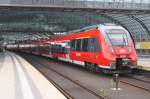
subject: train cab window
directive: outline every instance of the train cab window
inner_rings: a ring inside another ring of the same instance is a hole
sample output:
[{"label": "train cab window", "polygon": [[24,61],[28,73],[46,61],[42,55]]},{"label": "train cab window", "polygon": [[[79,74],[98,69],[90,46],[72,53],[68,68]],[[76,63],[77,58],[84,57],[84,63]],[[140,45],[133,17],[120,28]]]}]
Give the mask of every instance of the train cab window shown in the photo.
[{"label": "train cab window", "polygon": [[108,34],[108,36],[112,45],[121,46],[128,45],[127,41],[128,43],[127,38],[126,34],[122,34],[124,33],[120,34],[122,33],[118,34]]},{"label": "train cab window", "polygon": [[81,39],[77,39],[76,42],[76,51],[81,51],[81,47],[82,43],[81,45]]},{"label": "train cab window", "polygon": [[117,46],[124,46],[128,45],[128,38],[129,38],[131,37],[127,37],[127,33],[123,30],[119,29],[111,29],[106,31],[108,38],[110,42],[114,47],[114,45]]}]

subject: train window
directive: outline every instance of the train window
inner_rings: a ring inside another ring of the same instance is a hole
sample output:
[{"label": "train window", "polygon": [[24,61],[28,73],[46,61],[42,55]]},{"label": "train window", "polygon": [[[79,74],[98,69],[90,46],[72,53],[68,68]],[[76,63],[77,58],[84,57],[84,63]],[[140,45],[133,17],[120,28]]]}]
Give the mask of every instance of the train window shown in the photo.
[{"label": "train window", "polygon": [[51,51],[52,45],[50,44],[48,45],[49,51],[50,53]]},{"label": "train window", "polygon": [[87,51],[94,52],[99,52],[100,50],[100,46],[97,38],[89,38],[88,41]]},{"label": "train window", "polygon": [[59,45],[55,45],[55,49],[56,53],[60,53],[60,49]]},{"label": "train window", "polygon": [[120,33],[121,34],[117,33],[118,34],[113,33],[112,34],[108,34],[108,36],[112,45],[117,45],[115,46],[119,45],[118,46],[128,45],[127,37],[126,34]]},{"label": "train window", "polygon": [[66,48],[58,44],[56,45],[51,45],[50,50],[51,52],[56,53],[64,53],[62,54],[66,53]]},{"label": "train window", "polygon": [[94,38],[94,51],[99,52],[100,50],[100,45],[97,38]]},{"label": "train window", "polygon": [[86,39],[82,39],[82,51],[87,51],[88,42],[88,38],[84,38]]},{"label": "train window", "polygon": [[70,44],[71,50],[75,50],[75,45],[76,41],[75,40],[71,40]]},{"label": "train window", "polygon": [[119,46],[124,46],[128,45],[128,40],[130,39],[127,39],[131,37],[127,37],[127,35],[126,31],[125,31],[121,29],[110,29],[106,31],[109,41],[112,45]]},{"label": "train window", "polygon": [[90,52],[94,50],[94,45],[93,47],[94,41],[94,39],[93,38],[89,38],[88,41],[87,51],[91,51]]},{"label": "train window", "polygon": [[70,43],[71,50],[82,51],[88,52],[86,51],[93,52],[99,52],[100,50],[100,46],[97,38],[84,38],[86,39],[82,39],[72,40]]},{"label": "train window", "polygon": [[81,39],[77,39],[76,42],[76,51],[81,51]]},{"label": "train window", "polygon": [[55,45],[52,45],[52,49],[51,47],[53,53],[55,50]]}]

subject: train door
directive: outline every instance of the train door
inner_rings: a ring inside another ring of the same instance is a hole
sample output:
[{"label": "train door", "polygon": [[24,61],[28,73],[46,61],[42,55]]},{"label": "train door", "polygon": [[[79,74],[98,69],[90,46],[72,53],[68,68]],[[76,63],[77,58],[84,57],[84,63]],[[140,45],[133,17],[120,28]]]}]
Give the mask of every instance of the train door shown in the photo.
[{"label": "train door", "polygon": [[71,62],[70,57],[70,42],[67,42],[65,49],[66,51],[66,60],[69,62]]}]

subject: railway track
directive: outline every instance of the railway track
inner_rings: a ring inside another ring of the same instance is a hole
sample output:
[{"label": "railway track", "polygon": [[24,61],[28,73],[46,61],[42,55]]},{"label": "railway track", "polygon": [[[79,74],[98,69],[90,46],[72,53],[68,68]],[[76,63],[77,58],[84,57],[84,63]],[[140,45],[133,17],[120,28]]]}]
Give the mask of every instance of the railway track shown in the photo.
[{"label": "railway track", "polygon": [[150,79],[140,76],[127,75],[126,77],[122,77],[120,80],[121,83],[123,83],[136,87],[146,91],[150,92]]},{"label": "railway track", "polygon": [[141,81],[145,82],[146,83],[150,83],[150,78],[140,75],[127,75],[127,77]]},{"label": "railway track", "polygon": [[[49,70],[58,74],[59,76],[63,77],[63,78],[68,80],[81,88],[87,91],[88,92],[90,93],[88,94],[92,94],[98,98],[96,99],[109,99],[106,97],[102,96],[98,93],[97,93],[94,91],[81,84],[77,81],[68,77],[65,75],[59,72],[52,68],[45,65],[45,64],[34,59],[32,59],[32,63],[30,59],[27,60],[32,64],[33,64],[33,61],[37,63],[35,64],[38,64],[42,66],[45,66],[43,67]],[[47,74],[44,74],[46,73],[41,70],[39,69],[41,68],[36,68],[45,76],[46,76],[47,79],[55,83],[56,85],[56,82],[51,79],[50,80]],[[70,94],[66,96],[71,96],[67,99],[73,99],[73,98]],[[58,83],[57,85],[59,86]]]},{"label": "railway track", "polygon": [[[83,79],[80,79],[84,77],[85,76],[81,75],[83,77],[79,77],[77,80],[78,77],[73,77],[76,76],[80,76],[79,72],[75,72],[78,73],[79,73],[79,74],[75,74],[73,71],[71,75],[69,75],[68,76],[68,71],[65,70],[70,66],[74,68],[74,70],[79,69],[79,67],[77,66],[71,66],[71,64],[63,63],[65,62],[60,63],[55,61],[51,61],[51,60],[45,58],[45,59],[37,56],[25,55],[20,55],[22,56],[26,59],[42,73],[46,78],[50,78],[51,79],[57,83],[63,89],[67,92],[74,98],[79,99],[81,98],[84,99],[111,99],[109,98],[116,99],[125,99],[123,98],[124,96],[126,97],[123,92],[129,89],[126,94],[128,94],[126,99],[131,99],[129,98],[135,96],[139,97],[136,99],[141,99],[141,97],[147,97],[147,95],[150,91],[146,89],[150,89],[149,88],[145,86],[150,86],[147,84],[143,86],[143,81],[139,81],[144,79],[137,80],[140,78],[136,79],[134,79],[130,77],[126,76],[121,76],[120,79],[120,84],[124,91],[120,91],[120,96],[114,96],[112,95],[117,93],[116,92],[111,90],[107,91],[104,88],[104,91],[108,93],[108,96],[108,98],[106,97],[101,96],[101,92],[94,86],[98,86],[101,85],[103,81],[101,80],[99,80],[98,78],[106,78],[109,80],[103,79],[106,80],[108,83],[112,78],[112,77],[104,75],[95,74],[89,75],[88,76],[93,78],[94,76],[94,79],[92,79],[91,80],[96,82],[99,82],[97,81],[101,82],[101,84],[95,83],[95,85],[91,87],[91,83],[92,85],[91,81],[90,84],[85,82],[88,82],[88,80],[84,79],[85,81],[82,81]],[[70,85],[67,84],[70,82],[81,88],[76,88],[71,86],[71,91],[70,90]],[[89,98],[89,96],[85,98],[86,97],[82,98],[82,97],[82,96],[90,94],[97,98]],[[75,93],[77,92],[79,96],[81,92],[81,94],[80,98],[77,98],[76,96],[74,97],[74,94],[78,95]],[[66,85],[65,87],[58,82],[66,83]],[[67,66],[63,72],[63,67],[60,66],[65,66],[63,65]],[[60,80],[55,79],[58,77],[62,77],[62,79]],[[60,69],[56,69],[56,66],[59,65]],[[134,89],[138,91],[135,93]],[[64,82],[63,80],[69,80],[67,81]],[[59,75],[57,76],[53,77],[54,75]],[[83,71],[85,71],[87,72],[84,68]],[[99,87],[100,89],[104,87]],[[134,94],[130,94],[133,92],[134,92]],[[95,93],[98,95],[97,97],[95,94]],[[142,94],[147,94],[145,95],[140,95]],[[42,68],[45,68],[43,71]],[[72,69],[67,69],[70,70],[72,71]],[[49,74],[45,73],[48,72],[49,72]],[[95,78],[98,80],[95,81]],[[85,87],[85,88],[82,88],[82,86]],[[148,98],[143,98],[146,99],[150,99]],[[48,63],[53,62],[50,64]],[[54,74],[52,73],[53,71],[54,73]],[[66,76],[68,78],[65,78]],[[86,87],[88,89],[85,89]],[[73,88],[74,91],[72,91]],[[77,91],[81,90],[80,91],[80,92]],[[113,93],[111,94],[109,94],[109,93]],[[99,77],[97,78],[98,75]],[[69,86],[69,91],[68,89]],[[138,93],[141,92],[143,93]],[[69,73],[71,73],[70,71]],[[63,77],[64,75],[65,77]],[[85,91],[83,91],[84,89]],[[86,91],[86,93],[84,92]],[[81,71],[81,68],[80,69]],[[88,91],[89,90],[91,91]],[[139,94],[136,94],[137,93]]]}]

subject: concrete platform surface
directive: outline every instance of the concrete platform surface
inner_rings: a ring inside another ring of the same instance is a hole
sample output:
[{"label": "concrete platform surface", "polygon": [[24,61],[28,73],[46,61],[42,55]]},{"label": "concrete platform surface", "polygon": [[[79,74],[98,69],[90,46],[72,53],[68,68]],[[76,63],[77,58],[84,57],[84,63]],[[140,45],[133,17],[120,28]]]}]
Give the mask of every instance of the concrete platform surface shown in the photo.
[{"label": "concrete platform surface", "polygon": [[13,53],[9,52],[4,52],[6,53],[0,53],[0,99],[66,99],[66,97],[56,88],[38,71],[30,64],[25,60],[21,57]]},{"label": "concrete platform surface", "polygon": [[141,69],[150,71],[150,57],[139,57],[138,64],[138,68]]}]

